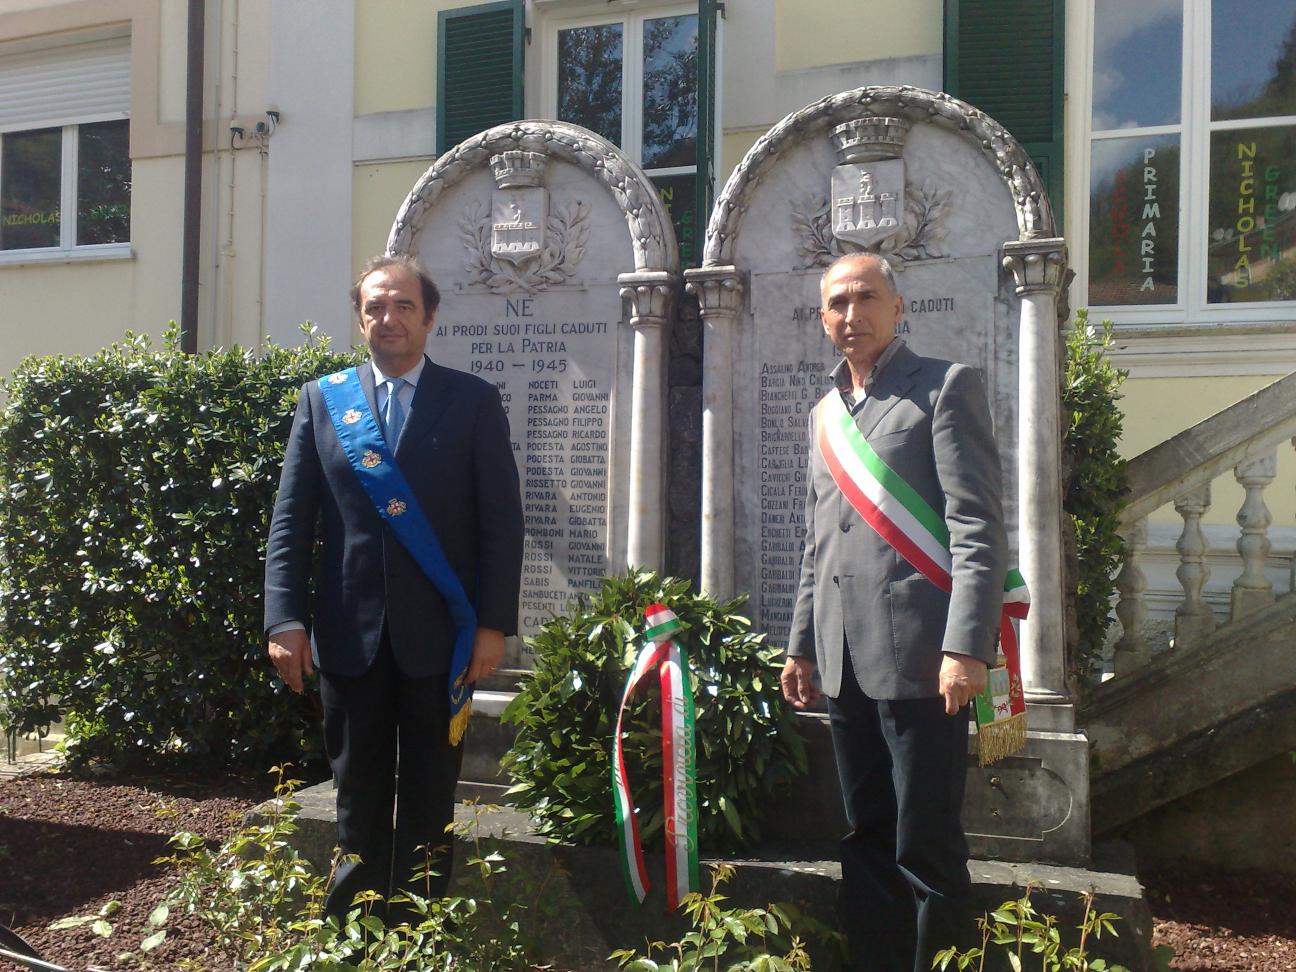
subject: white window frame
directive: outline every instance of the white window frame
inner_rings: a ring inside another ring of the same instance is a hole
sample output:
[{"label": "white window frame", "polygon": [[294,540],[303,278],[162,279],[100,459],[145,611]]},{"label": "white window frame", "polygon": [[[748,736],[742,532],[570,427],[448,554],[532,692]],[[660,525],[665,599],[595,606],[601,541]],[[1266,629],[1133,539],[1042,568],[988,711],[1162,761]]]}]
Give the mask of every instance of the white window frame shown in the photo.
[{"label": "white window frame", "polygon": [[[130,257],[132,243],[128,241],[116,243],[77,245],[77,207],[79,144],[78,135],[79,125],[107,121],[129,121],[120,111],[86,116],[74,124],[27,124],[0,129],[0,136],[54,128],[61,128],[60,239],[58,246],[0,250],[0,265],[87,260],[121,259]],[[3,171],[4,138],[0,137],[0,175]]]},{"label": "white window frame", "polygon": [[[1209,151],[1211,134],[1216,131],[1296,125],[1296,116],[1211,122],[1211,21],[1209,3],[1184,0],[1180,124],[1116,130],[1111,137],[1179,133],[1181,149],[1178,303],[1151,305],[1090,305],[1088,300],[1090,189],[1092,146],[1096,140],[1092,128],[1092,75],[1094,63],[1094,4],[1068,3],[1068,34],[1071,39],[1068,76],[1072,107],[1068,135],[1071,180],[1066,207],[1079,231],[1073,238],[1071,260],[1076,276],[1072,292],[1072,306],[1090,306],[1091,319],[1112,319],[1120,330],[1151,334],[1157,331],[1199,336],[1207,330],[1231,332],[1226,339],[1232,345],[1241,333],[1277,333],[1281,340],[1262,342],[1264,352],[1283,351],[1296,367],[1296,342],[1281,335],[1296,334],[1296,301],[1206,303],[1207,239],[1209,228]],[[1269,373],[1288,366],[1276,364],[1270,356],[1267,364],[1259,361],[1219,373]],[[1162,374],[1186,373],[1171,367]],[[1253,343],[1251,350],[1261,354],[1262,348]]]},{"label": "white window frame", "polygon": [[[642,158],[643,36],[644,21],[669,17],[698,14],[697,4],[673,4],[639,7],[632,10],[592,11],[545,18],[541,62],[541,113],[543,117],[557,118],[558,104],[558,33],[565,29],[622,23],[623,31],[622,136],[620,147],[625,155],[639,163]],[[689,166],[645,168],[645,173],[651,177],[662,177],[697,174],[698,168],[696,163]]]}]

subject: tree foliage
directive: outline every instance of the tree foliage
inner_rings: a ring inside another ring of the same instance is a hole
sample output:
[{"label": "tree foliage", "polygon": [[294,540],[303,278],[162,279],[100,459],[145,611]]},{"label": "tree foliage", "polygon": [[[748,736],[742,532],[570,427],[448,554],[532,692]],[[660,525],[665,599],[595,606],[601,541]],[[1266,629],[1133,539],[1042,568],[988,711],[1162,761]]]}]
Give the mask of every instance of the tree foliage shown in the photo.
[{"label": "tree foliage", "polygon": [[287,693],[264,658],[262,600],[264,544],[289,426],[300,384],[356,360],[330,351],[324,339],[290,349],[267,345],[259,354],[239,349],[184,355],[173,327],[159,352],[139,335],[90,357],[28,358],[7,382],[8,402],[0,418],[0,644],[4,676],[0,683],[0,714],[19,732],[36,731],[61,717],[68,728],[72,758],[106,757],[123,764],[199,760],[208,765],[263,766],[277,757],[306,755],[317,746],[308,703]]}]

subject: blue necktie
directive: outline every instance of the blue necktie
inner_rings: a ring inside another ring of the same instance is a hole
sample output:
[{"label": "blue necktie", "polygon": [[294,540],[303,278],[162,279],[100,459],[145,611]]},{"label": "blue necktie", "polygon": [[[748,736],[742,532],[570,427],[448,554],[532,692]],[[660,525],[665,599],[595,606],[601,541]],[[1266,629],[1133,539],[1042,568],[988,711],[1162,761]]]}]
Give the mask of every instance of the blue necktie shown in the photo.
[{"label": "blue necktie", "polygon": [[405,419],[405,411],[399,399],[398,392],[405,382],[403,378],[391,378],[386,383],[389,388],[389,392],[383,416],[384,434],[389,447],[394,453]]}]

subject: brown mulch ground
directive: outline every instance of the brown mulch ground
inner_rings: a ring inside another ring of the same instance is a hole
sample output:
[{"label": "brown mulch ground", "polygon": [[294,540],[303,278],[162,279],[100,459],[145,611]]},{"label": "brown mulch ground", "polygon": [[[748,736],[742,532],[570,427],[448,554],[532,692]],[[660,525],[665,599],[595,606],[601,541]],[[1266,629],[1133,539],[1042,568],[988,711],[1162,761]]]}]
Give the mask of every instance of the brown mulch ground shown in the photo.
[{"label": "brown mulch ground", "polygon": [[[0,783],[0,922],[14,929],[46,959],[79,971],[92,964],[106,968],[139,968],[137,963],[116,961],[118,954],[136,947],[150,931],[147,918],[172,884],[169,870],[151,862],[170,853],[166,838],[184,829],[217,841],[237,830],[247,810],[271,794],[270,780],[193,780],[98,777],[79,778],[43,772]],[[168,940],[148,954],[155,968],[178,969],[182,959],[198,960],[202,968],[231,969],[231,959],[214,951],[210,931],[193,918],[173,913],[167,922]],[[95,914],[110,900],[123,905],[111,919],[115,930],[110,938],[97,937],[88,926],[51,932],[47,925],[60,917]],[[4,972],[19,967],[0,961]]]},{"label": "brown mulch ground", "polygon": [[[166,838],[178,830],[191,830],[216,841],[238,829],[244,812],[270,794],[267,780],[142,780],[43,773],[0,782],[0,922],[14,928],[48,960],[80,970],[91,964],[109,968],[139,968],[135,963],[116,961],[117,954],[136,945],[149,930],[146,917],[170,887],[171,874],[151,861],[168,853]],[[1283,972],[1296,969],[1296,878],[1262,874],[1230,875],[1198,870],[1152,870],[1142,874],[1155,922],[1155,942],[1175,948],[1171,968],[1185,972]],[[171,916],[167,941],[150,955],[154,968],[175,969],[183,959],[197,960],[201,968],[229,969],[232,960],[214,950],[210,933],[192,918]],[[64,916],[94,914],[109,900],[121,901],[123,907],[112,919],[116,930],[110,939],[98,938],[86,927],[54,932],[47,929],[49,922]],[[15,967],[0,962],[3,972]]]},{"label": "brown mulch ground", "polygon": [[1228,874],[1200,869],[1151,870],[1140,871],[1154,919],[1154,942],[1175,948],[1172,968],[1189,972],[1279,972],[1296,969],[1296,877],[1268,874],[1263,872]]}]

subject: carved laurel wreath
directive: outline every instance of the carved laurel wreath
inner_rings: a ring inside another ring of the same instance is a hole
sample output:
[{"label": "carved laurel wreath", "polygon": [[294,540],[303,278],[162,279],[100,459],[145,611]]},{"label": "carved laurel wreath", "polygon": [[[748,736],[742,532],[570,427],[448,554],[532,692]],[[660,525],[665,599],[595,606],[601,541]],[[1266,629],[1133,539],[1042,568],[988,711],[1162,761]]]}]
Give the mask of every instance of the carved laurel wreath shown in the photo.
[{"label": "carved laurel wreath", "polygon": [[473,200],[466,208],[460,222],[461,238],[468,255],[465,266],[470,276],[470,282],[484,285],[494,293],[514,293],[518,291],[533,294],[551,285],[566,283],[572,276],[583,256],[589,232],[590,204],[576,199],[555,212],[551,212],[546,223],[545,246],[536,258],[527,260],[519,265],[496,257],[491,250],[491,228],[490,215],[480,200]]},{"label": "carved laurel wreath", "polygon": [[876,246],[864,247],[835,237],[831,229],[831,209],[829,199],[822,194],[806,197],[793,202],[791,213],[793,228],[800,238],[798,249],[801,260],[800,269],[825,267],[844,254],[863,251],[880,253],[893,262],[904,263],[943,258],[947,254],[938,244],[946,234],[944,221],[948,213],[952,190],[939,190],[930,180],[922,188],[907,184],[905,214],[899,230]]}]

